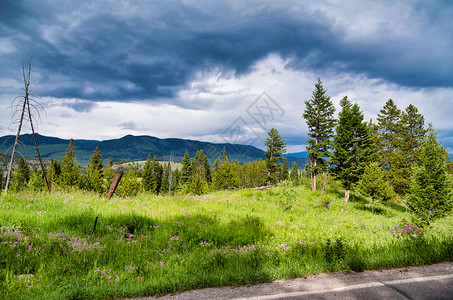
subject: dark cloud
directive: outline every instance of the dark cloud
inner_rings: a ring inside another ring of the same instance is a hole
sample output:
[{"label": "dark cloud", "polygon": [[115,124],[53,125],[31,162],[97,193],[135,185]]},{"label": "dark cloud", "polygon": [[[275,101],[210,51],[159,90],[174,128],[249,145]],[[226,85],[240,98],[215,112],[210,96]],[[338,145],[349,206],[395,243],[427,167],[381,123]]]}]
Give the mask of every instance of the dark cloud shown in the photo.
[{"label": "dark cloud", "polygon": [[[171,98],[188,83],[198,71],[207,71],[214,69],[233,71],[238,75],[249,72],[254,63],[272,53],[292,59],[289,68],[344,72],[364,73],[373,78],[382,78],[401,85],[413,87],[444,86],[453,87],[453,61],[450,53],[453,43],[449,36],[453,21],[452,5],[448,2],[416,2],[412,13],[427,26],[419,36],[396,35],[385,26],[373,36],[356,38],[349,36],[347,27],[321,11],[297,5],[297,14],[291,5],[271,6],[263,2],[258,6],[253,2],[239,10],[225,3],[196,8],[172,1],[159,3],[137,2],[141,7],[129,11],[118,4],[86,1],[75,4],[60,2],[49,5],[32,1],[0,1],[0,37],[9,38],[17,51],[10,53],[0,54],[0,58],[11,62],[0,72],[2,78],[16,72],[17,65],[10,61],[21,61],[22,56],[32,55],[34,67],[40,75],[39,85],[34,90],[41,96],[80,98],[91,100],[127,100]],[[94,92],[89,86],[97,87]],[[405,24],[409,29],[412,24]],[[63,83],[59,78],[65,78]]]},{"label": "dark cloud", "polygon": [[93,109],[97,107],[97,104],[94,102],[87,101],[75,100],[75,101],[71,103],[67,102],[62,104],[62,106],[70,108],[77,112],[81,113],[84,112],[91,112],[92,110]]}]

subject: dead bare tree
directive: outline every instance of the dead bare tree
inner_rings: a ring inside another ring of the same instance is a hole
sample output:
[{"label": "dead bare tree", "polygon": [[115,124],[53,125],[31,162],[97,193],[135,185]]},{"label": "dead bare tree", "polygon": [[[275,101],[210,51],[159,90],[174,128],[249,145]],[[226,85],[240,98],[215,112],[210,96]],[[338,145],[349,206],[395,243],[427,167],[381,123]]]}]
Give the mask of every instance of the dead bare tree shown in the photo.
[{"label": "dead bare tree", "polygon": [[[13,114],[14,116],[20,106],[21,109],[20,117],[18,121],[19,124],[15,140],[7,173],[7,180],[5,186],[5,195],[8,191],[9,186],[11,179],[11,174],[12,172],[15,154],[19,140],[19,138],[23,123],[25,114],[27,111],[28,118],[32,131],[34,141],[37,152],[38,157],[42,171],[44,180],[47,188],[50,193],[50,187],[48,183],[41,157],[39,151],[36,138],[33,122],[34,117],[32,111],[33,107],[39,116],[39,111],[36,106],[40,104],[30,99],[30,86],[31,82],[30,78],[31,70],[31,60],[30,58],[27,75],[23,63],[22,66],[24,85],[25,94],[23,97],[23,102],[21,101],[12,106],[15,110]],[[22,96],[17,96],[13,102],[21,97]]]}]

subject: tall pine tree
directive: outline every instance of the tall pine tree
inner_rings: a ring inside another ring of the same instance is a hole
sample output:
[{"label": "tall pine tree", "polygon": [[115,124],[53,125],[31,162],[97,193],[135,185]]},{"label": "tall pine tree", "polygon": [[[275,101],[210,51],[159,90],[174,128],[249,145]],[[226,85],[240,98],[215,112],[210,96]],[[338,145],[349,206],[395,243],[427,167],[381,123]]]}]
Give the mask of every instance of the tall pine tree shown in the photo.
[{"label": "tall pine tree", "polygon": [[307,146],[308,156],[310,160],[310,168],[312,180],[312,190],[316,191],[316,185],[317,175],[325,171],[330,162],[332,137],[335,124],[334,114],[335,110],[334,106],[330,99],[330,97],[326,95],[326,91],[323,86],[322,82],[319,77],[315,85],[315,89],[310,100],[305,101],[305,109],[302,117],[306,120],[308,127],[308,142],[309,146]]},{"label": "tall pine tree", "polygon": [[367,164],[373,159],[374,153],[374,147],[371,133],[367,123],[363,119],[363,114],[360,110],[358,104],[352,104],[348,99],[346,95],[339,103],[342,109],[339,115],[338,124],[336,128],[336,133],[334,137],[334,151],[332,161],[335,166],[333,170],[334,176],[341,182],[345,192],[345,201],[348,202],[353,185],[357,183],[362,175]]},{"label": "tall pine tree", "polygon": [[209,163],[207,156],[204,153],[202,149],[201,149],[197,151],[195,156],[192,162],[193,174],[198,173],[199,177],[199,181],[200,180],[204,182],[209,183],[211,182],[211,175]]},{"label": "tall pine tree", "polygon": [[79,182],[80,175],[79,174],[80,166],[76,161],[74,156],[75,152],[75,141],[71,138],[67,149],[65,155],[62,160],[61,165],[61,183],[65,186],[69,187],[70,186],[76,186]]},{"label": "tall pine tree", "polygon": [[187,149],[186,151],[182,161],[182,165],[181,174],[180,183],[182,186],[186,185],[190,183],[192,178],[192,166],[189,155]]},{"label": "tall pine tree", "polygon": [[153,174],[152,169],[152,164],[151,155],[149,154],[143,168],[142,179],[141,183],[144,191],[148,192],[152,190],[152,185],[153,181],[152,178]]},{"label": "tall pine tree", "polygon": [[93,190],[100,193],[103,192],[103,159],[101,155],[101,152],[98,146],[97,146],[90,157],[86,171],[86,180],[85,187],[89,190]]},{"label": "tall pine tree", "polygon": [[444,216],[452,212],[453,205],[451,185],[446,169],[446,165],[442,147],[436,140],[436,133],[430,124],[428,131],[428,135],[422,145],[420,157],[420,164],[413,175],[409,193],[406,202],[422,225],[430,226],[432,221],[436,218]]},{"label": "tall pine tree", "polygon": [[424,126],[424,117],[420,114],[415,106],[409,105],[404,112],[399,110],[393,100],[389,99],[378,115],[377,136],[380,161],[384,169],[386,178],[390,183],[396,193],[403,194],[407,193],[408,191],[413,168],[418,165],[419,159],[420,146],[426,133]]},{"label": "tall pine tree", "polygon": [[26,161],[23,157],[19,157],[18,163],[14,170],[12,178],[11,189],[11,190],[15,191],[19,191],[24,189],[25,188],[26,188],[30,178],[30,169]]},{"label": "tall pine tree", "polygon": [[397,151],[397,158],[394,182],[395,182],[396,189],[400,194],[405,194],[409,191],[410,179],[413,173],[413,169],[419,164],[421,147],[425,135],[427,131],[424,127],[424,119],[423,115],[419,114],[417,108],[411,104],[402,113],[400,121],[401,123],[401,127],[399,148]]},{"label": "tall pine tree", "polygon": [[268,169],[268,185],[272,183],[276,183],[277,179],[276,176],[278,171],[278,167],[277,163],[281,158],[283,153],[286,153],[286,143],[278,133],[278,132],[275,128],[271,128],[265,141],[266,150],[264,152]]},{"label": "tall pine tree", "polygon": [[294,161],[291,168],[290,174],[290,178],[294,185],[297,186],[299,183],[299,177],[298,170],[298,166],[296,161]]},{"label": "tall pine tree", "polygon": [[160,164],[158,160],[156,155],[154,155],[152,165],[152,179],[151,192],[158,194],[160,190],[162,177],[163,169]]}]

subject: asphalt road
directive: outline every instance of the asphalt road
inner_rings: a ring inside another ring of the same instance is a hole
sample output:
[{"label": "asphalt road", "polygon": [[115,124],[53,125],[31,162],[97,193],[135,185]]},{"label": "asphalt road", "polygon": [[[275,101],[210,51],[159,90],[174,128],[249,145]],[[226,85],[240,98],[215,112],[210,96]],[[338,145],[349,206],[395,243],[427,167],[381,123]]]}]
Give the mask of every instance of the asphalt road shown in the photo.
[{"label": "asphalt road", "polygon": [[420,267],[414,267],[386,270],[344,273],[321,274],[313,277],[288,280],[282,280],[248,286],[200,289],[159,297],[135,298],[137,299],[182,300],[215,299],[221,300],[225,299],[248,300],[268,300],[335,299],[364,299],[368,300],[377,299],[409,299],[413,300],[438,299],[453,299],[453,262]]}]

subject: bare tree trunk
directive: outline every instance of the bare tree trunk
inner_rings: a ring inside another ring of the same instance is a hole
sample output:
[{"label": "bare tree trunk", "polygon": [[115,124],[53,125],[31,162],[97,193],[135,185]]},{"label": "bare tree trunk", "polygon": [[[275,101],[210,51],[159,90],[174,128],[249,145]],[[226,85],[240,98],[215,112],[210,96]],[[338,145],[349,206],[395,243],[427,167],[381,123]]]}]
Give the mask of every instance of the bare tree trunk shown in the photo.
[{"label": "bare tree trunk", "polygon": [[[312,171],[313,176],[312,181],[312,191],[316,191],[316,182],[317,178],[316,180],[317,175],[315,171]],[[317,164],[316,165],[316,161],[314,161],[314,168],[316,168]]]},{"label": "bare tree trunk", "polygon": [[31,62],[30,60],[28,75],[27,79],[25,76],[24,68],[23,70],[25,87],[25,98],[24,100],[27,105],[28,112],[30,124],[34,141],[38,157],[43,175],[43,178],[45,182],[48,191],[51,192],[51,189],[48,182],[42,160],[40,154],[35,134],[34,126],[33,125],[33,121],[29,100],[29,94],[30,76],[31,66]]},{"label": "bare tree trunk", "polygon": [[113,194],[115,191],[120,181],[123,174],[123,171],[119,171],[116,173],[111,185],[107,194],[107,199],[110,199]]},{"label": "bare tree trunk", "polygon": [[324,181],[322,186],[321,195],[321,199],[323,196],[323,192],[324,194],[325,187],[327,180],[329,172],[326,172],[325,175]]},{"label": "bare tree trunk", "polygon": [[12,152],[10,162],[8,167],[7,178],[4,193],[5,191],[5,195],[8,191],[8,190],[11,178],[11,174],[13,165],[14,159],[15,154],[18,143],[24,116],[26,106],[26,102],[24,101],[20,119],[19,124],[18,130],[16,136]]},{"label": "bare tree trunk", "polygon": [[345,199],[344,197],[345,202],[349,202],[350,196],[350,191],[349,189],[345,189]]}]

